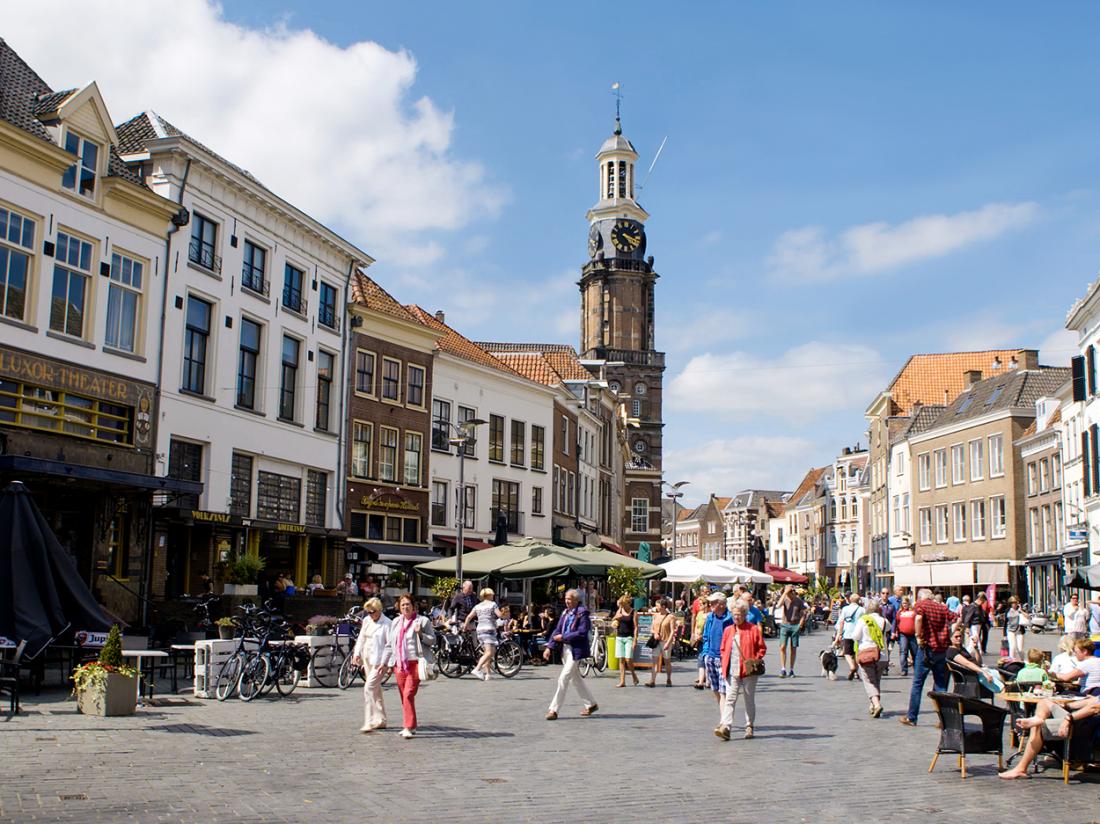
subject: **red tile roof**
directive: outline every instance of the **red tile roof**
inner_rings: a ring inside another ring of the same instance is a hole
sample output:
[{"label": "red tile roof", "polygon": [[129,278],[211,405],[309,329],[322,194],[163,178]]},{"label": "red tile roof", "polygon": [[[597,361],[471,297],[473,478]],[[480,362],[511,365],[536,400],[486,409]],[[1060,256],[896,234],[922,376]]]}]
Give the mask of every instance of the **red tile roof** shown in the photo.
[{"label": "red tile roof", "polygon": [[351,296],[353,301],[370,309],[406,321],[416,323],[420,322],[392,296],[376,282],[361,271],[357,271],[351,282]]},{"label": "red tile roof", "polygon": [[802,498],[813,489],[828,467],[822,467],[809,470],[789,500],[789,504],[793,506],[797,506]]},{"label": "red tile roof", "polygon": [[917,354],[910,357],[888,387],[895,405],[894,414],[909,415],[915,403],[949,405],[967,386],[966,371],[979,370],[985,379],[1008,371],[1011,359],[1016,359],[1022,368],[1034,368],[1037,364],[1036,350],[1016,349],[1003,349],[969,352],[930,354]]},{"label": "red tile roof", "polygon": [[592,375],[580,362],[577,354],[572,346],[561,344],[541,344],[537,343],[525,344],[486,342],[478,342],[477,344],[528,378],[547,385],[556,385],[567,381],[592,379]]},{"label": "red tile roof", "polygon": [[462,335],[432,314],[417,305],[409,305],[403,309],[417,321],[426,326],[444,334],[437,344],[438,349],[469,361],[504,372],[514,376],[522,376],[517,371]]}]

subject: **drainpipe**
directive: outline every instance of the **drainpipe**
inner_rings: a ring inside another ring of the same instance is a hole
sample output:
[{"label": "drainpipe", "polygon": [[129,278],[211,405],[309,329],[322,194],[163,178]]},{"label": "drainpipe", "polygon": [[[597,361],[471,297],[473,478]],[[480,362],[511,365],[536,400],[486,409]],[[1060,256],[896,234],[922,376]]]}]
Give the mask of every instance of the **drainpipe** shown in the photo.
[{"label": "drainpipe", "polygon": [[339,520],[338,528],[343,531],[345,523],[345,503],[347,491],[343,467],[346,447],[347,424],[345,410],[350,406],[351,383],[348,379],[350,356],[349,358],[350,324],[352,317],[347,310],[350,293],[350,283],[359,262],[353,259],[350,263],[345,281],[344,299],[345,303],[342,326],[342,364],[341,368],[342,388],[340,395],[338,441],[338,452],[334,485],[337,515]]},{"label": "drainpipe", "polygon": [[[174,234],[189,222],[189,217],[182,205],[183,197],[192,161],[189,157],[186,162],[176,201],[182,207],[172,219],[171,224],[166,233],[165,246],[164,280],[163,284],[156,368],[157,386],[154,401],[154,419],[155,431],[159,433],[160,416],[159,412],[163,379],[163,367],[167,303],[169,290],[168,285],[171,262],[171,241]],[[150,505],[145,551],[144,568],[141,585],[142,599],[142,623],[147,626],[149,601],[147,597],[151,583],[151,565],[155,532],[153,525],[153,513]],[[154,440],[153,451],[153,475],[156,470],[156,443]]]}]

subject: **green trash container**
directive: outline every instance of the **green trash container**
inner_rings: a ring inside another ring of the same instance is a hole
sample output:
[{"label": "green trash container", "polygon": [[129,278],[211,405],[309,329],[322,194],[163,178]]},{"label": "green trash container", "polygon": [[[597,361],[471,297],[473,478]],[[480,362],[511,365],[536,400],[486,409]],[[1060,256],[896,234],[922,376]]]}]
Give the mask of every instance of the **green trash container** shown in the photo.
[{"label": "green trash container", "polygon": [[607,670],[617,672],[618,668],[618,660],[615,655],[615,635],[610,635],[605,638],[605,642],[607,647]]}]

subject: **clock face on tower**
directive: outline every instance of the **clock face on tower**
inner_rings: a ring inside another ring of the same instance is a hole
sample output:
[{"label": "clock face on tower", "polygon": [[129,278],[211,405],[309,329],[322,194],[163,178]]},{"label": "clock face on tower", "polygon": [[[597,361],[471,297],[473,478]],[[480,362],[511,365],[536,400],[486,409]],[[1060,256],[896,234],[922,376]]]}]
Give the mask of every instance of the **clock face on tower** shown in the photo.
[{"label": "clock face on tower", "polygon": [[603,239],[598,225],[593,225],[590,230],[588,244],[588,248],[589,256],[593,258],[599,252],[603,245]]},{"label": "clock face on tower", "polygon": [[639,249],[644,241],[644,232],[641,225],[635,221],[629,220],[617,220],[610,234],[611,243],[619,252],[631,253]]}]

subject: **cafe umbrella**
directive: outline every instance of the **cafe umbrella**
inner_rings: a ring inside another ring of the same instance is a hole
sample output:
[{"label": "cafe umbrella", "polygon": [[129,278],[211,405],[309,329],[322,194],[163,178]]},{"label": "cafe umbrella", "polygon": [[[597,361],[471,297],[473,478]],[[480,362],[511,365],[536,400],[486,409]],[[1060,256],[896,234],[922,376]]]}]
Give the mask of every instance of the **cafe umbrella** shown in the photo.
[{"label": "cafe umbrella", "polygon": [[1100,590],[1100,564],[1095,564],[1090,566],[1078,568],[1074,576],[1066,585],[1067,588],[1074,589],[1079,589]]},{"label": "cafe umbrella", "polygon": [[68,553],[63,549],[23,484],[15,480],[0,493],[0,635],[15,641],[27,641],[25,657],[35,658],[55,639],[71,627],[91,631],[104,631],[110,628],[112,621],[96,601]]},{"label": "cafe umbrella", "polygon": [[[753,539],[750,550],[749,559],[749,565],[752,569],[762,573],[766,572],[766,551],[762,540],[760,536],[756,535]],[[762,583],[757,583],[754,587],[754,599],[763,601],[766,597],[767,585]]]}]

